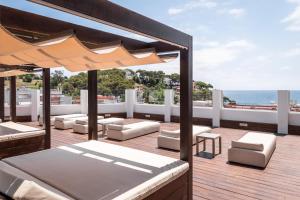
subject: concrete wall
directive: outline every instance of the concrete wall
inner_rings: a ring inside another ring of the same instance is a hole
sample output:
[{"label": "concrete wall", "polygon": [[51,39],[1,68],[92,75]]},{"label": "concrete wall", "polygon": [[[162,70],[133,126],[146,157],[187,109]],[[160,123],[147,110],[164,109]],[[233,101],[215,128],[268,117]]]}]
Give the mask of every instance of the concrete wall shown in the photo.
[{"label": "concrete wall", "polygon": [[271,111],[253,110],[233,109],[223,108],[221,112],[221,119],[224,120],[240,121],[251,122],[263,123],[276,124],[277,122],[277,112],[275,111]]},{"label": "concrete wall", "polygon": [[298,112],[290,112],[289,115],[289,125],[300,126],[300,113]]},{"label": "concrete wall", "polygon": [[126,104],[124,103],[116,103],[114,104],[98,104],[98,112],[99,114],[110,113],[125,113],[126,111]]},{"label": "concrete wall", "polygon": [[[194,107],[193,110],[193,117],[203,118],[207,118],[211,119],[212,117],[212,107]],[[172,108],[171,115],[174,116],[180,116],[180,109],[178,105],[173,105]]]},{"label": "concrete wall", "polygon": [[153,114],[157,114],[164,115],[165,113],[165,106],[163,105],[147,104],[135,104],[134,108],[134,112],[141,113]]}]

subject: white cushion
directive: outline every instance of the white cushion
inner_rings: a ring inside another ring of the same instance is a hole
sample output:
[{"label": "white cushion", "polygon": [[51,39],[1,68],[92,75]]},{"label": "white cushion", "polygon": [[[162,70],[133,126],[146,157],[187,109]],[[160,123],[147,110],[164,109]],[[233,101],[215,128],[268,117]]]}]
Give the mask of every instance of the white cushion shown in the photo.
[{"label": "white cushion", "polygon": [[237,141],[232,141],[232,145],[230,145],[234,148],[239,148],[253,150],[258,151],[262,151],[264,150],[264,146],[269,144],[271,139],[272,141],[275,136],[274,135],[262,133],[254,132],[249,132]]},{"label": "white cushion", "polygon": [[276,136],[272,134],[267,133],[253,132],[248,132],[247,134],[242,137],[242,138],[235,142],[232,142],[232,145],[236,145],[233,148],[233,146],[228,149],[228,161],[233,162],[260,167],[266,167],[266,166],[272,155],[276,147]]},{"label": "white cushion", "polygon": [[[82,118],[76,118],[75,123],[76,124],[87,125],[88,123],[88,117],[84,117]],[[97,117],[98,121],[99,119],[103,119],[105,117],[101,116],[99,116]]]},{"label": "white cushion", "polygon": [[13,199],[36,200],[41,200],[39,199],[48,200],[67,200],[67,198],[61,196],[55,193],[44,188],[32,181],[29,181],[25,180],[19,187],[15,193],[12,196]]},{"label": "white cushion", "polygon": [[[162,130],[161,132],[161,136],[176,138],[180,138],[180,131],[179,129],[177,130],[172,131],[168,130]],[[194,137],[199,134],[202,133],[206,132],[210,132],[211,130],[211,128],[206,126],[193,126],[193,135]]]},{"label": "white cushion", "polygon": [[55,117],[55,121],[64,121],[75,120],[72,118],[87,117],[87,115],[85,114],[71,114],[69,115],[65,115],[57,116]]},{"label": "white cushion", "polygon": [[124,125],[113,124],[109,124],[108,127],[108,129],[113,130],[120,131],[124,130],[128,130],[130,128],[128,128]]}]

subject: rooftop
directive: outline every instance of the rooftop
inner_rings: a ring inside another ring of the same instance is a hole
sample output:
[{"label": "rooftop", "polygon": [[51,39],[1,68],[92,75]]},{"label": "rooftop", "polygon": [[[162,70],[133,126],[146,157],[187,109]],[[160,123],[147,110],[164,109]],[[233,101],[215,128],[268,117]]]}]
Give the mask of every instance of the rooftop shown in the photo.
[{"label": "rooftop", "polygon": [[[299,166],[300,148],[298,144],[300,143],[300,137],[295,135],[277,136],[277,147],[267,167],[263,170],[256,168],[227,164],[227,150],[232,140],[238,139],[244,135],[247,131],[234,129],[220,128],[215,128],[212,132],[221,134],[223,143],[222,155],[218,155],[213,159],[204,158],[195,155],[195,146],[193,160],[194,164],[193,171],[193,199],[225,200],[234,199],[250,200],[259,199],[263,200],[276,199],[300,199],[300,170]],[[155,133],[122,142],[105,139],[107,138],[99,138],[100,141],[116,144],[170,157],[179,158],[179,152],[170,151],[157,148],[157,137],[159,133]],[[74,133],[70,130],[62,131],[52,128],[52,148],[64,145],[77,143],[87,141],[88,136]],[[180,124],[174,123],[161,123],[162,129],[166,129],[173,130],[178,128]],[[127,123],[139,121],[141,119],[126,119]],[[29,122],[25,125],[35,126],[39,127],[36,122]],[[211,145],[207,145],[209,148]]]}]

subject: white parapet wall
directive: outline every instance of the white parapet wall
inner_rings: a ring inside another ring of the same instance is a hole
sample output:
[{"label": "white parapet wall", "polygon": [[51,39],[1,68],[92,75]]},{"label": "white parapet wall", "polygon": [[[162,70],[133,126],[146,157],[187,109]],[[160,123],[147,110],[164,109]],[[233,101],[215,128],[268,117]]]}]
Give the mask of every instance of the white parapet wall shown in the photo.
[{"label": "white parapet wall", "polygon": [[[51,105],[50,111],[51,109],[51,115],[55,116],[58,115],[74,114],[78,114],[81,113],[81,105],[79,104],[62,104],[58,105]],[[40,108],[40,111],[42,111],[42,105]]]},{"label": "white parapet wall", "polygon": [[133,118],[134,110],[134,106],[136,103],[136,90],[134,89],[126,89],[125,94],[126,110],[128,119],[129,118]]},{"label": "white parapet wall", "polygon": [[298,112],[290,112],[289,115],[289,125],[298,126],[300,126],[300,113]]},{"label": "white parapet wall", "polygon": [[[211,119],[212,117],[213,112],[212,111],[212,107],[193,107],[193,117],[202,118],[206,118]],[[180,116],[180,109],[179,105],[174,105],[172,106],[172,110],[171,112],[172,116]]]},{"label": "white parapet wall", "polygon": [[135,104],[134,108],[134,112],[141,113],[153,114],[164,115],[165,111],[165,107],[164,105],[148,104]]},{"label": "white parapet wall", "polygon": [[98,104],[98,114],[111,113],[126,113],[126,103],[114,103],[110,104]]},{"label": "white parapet wall", "polygon": [[172,89],[168,89],[164,91],[164,106],[165,104],[164,118],[165,122],[171,122],[171,119],[172,107],[174,103],[174,91]]},{"label": "white parapet wall", "polygon": [[[17,105],[16,108],[16,115],[19,116],[31,116],[31,104],[26,104],[28,105]],[[10,116],[10,107],[9,105],[5,105],[5,116]]]},{"label": "white parapet wall", "polygon": [[245,122],[265,123],[272,124],[277,124],[277,113],[276,111],[258,110],[235,109],[223,108],[221,112],[221,119],[224,120],[240,121]]}]

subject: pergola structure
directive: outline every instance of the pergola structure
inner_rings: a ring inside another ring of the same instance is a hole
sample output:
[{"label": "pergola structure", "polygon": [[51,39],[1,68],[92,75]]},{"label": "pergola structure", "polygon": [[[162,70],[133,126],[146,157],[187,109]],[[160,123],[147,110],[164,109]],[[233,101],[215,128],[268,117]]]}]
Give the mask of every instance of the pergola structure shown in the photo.
[{"label": "pergola structure", "polygon": [[[187,187],[187,195],[188,199],[192,199],[192,142],[192,56],[192,37],[184,33],[127,9],[105,0],[30,0],[33,2],[57,9],[82,17],[98,22],[155,39],[157,42],[148,43],[117,35],[57,20],[22,11],[0,6],[0,18],[1,26],[19,38],[29,43],[36,44],[42,41],[46,41],[58,37],[55,35],[70,30],[76,31],[76,36],[81,43],[90,50],[116,43],[116,41],[122,41],[122,45],[129,53],[134,54],[135,51],[142,51],[150,48],[154,49],[157,56],[170,52],[180,52],[180,80],[181,84],[180,97],[180,134],[181,147],[180,154],[180,159],[188,162],[190,166],[188,174]],[[97,140],[97,69],[101,69],[101,65],[93,65],[93,68],[86,64],[88,73],[88,92],[89,139]],[[44,121],[46,133],[46,148],[51,148],[50,115],[50,69],[47,67],[43,67],[43,105]],[[4,116],[4,99],[0,95],[0,117]],[[11,80],[12,91],[11,95],[15,95],[15,77],[12,76]],[[15,117],[15,103],[11,102],[12,117]],[[0,90],[2,91],[4,87],[4,80],[0,77]],[[35,47],[46,51],[43,47]],[[121,62],[121,66],[126,64]],[[39,64],[35,62],[32,64]]]}]

